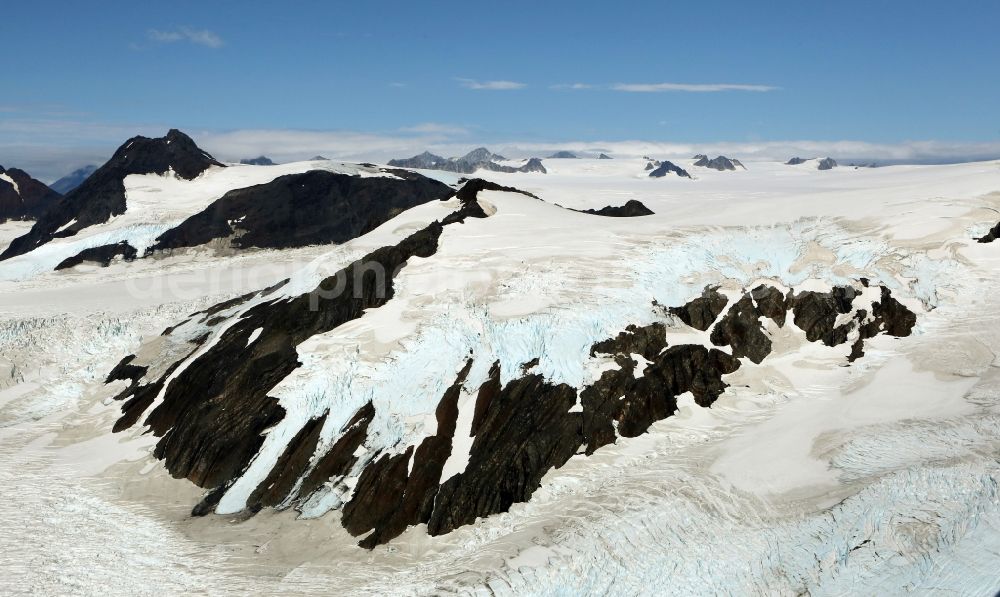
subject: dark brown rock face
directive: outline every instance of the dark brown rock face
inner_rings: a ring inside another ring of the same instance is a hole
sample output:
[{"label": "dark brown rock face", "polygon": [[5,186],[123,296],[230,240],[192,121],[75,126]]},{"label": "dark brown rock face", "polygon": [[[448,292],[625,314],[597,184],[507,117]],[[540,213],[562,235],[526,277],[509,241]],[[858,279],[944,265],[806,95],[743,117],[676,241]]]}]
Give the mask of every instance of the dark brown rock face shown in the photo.
[{"label": "dark brown rock face", "polygon": [[725,308],[728,303],[728,298],[718,292],[717,287],[706,287],[701,296],[680,307],[673,307],[666,309],[669,313],[676,316],[686,324],[701,331],[708,330]]},{"label": "dark brown rock face", "polygon": [[25,171],[15,168],[6,169],[0,166],[0,223],[10,220],[29,220],[36,219],[48,209],[60,201],[63,196],[41,182],[33,178]]},{"label": "dark brown rock face", "polygon": [[792,310],[794,323],[806,333],[807,339],[811,342],[821,341],[828,346],[835,346],[846,342],[848,333],[855,327],[854,321],[834,327],[839,314],[851,313],[852,303],[858,292],[853,288],[848,286],[840,286],[827,293],[809,291],[790,296],[788,300]]},{"label": "dark brown rock face", "polygon": [[202,245],[216,239],[231,238],[232,248],[286,248],[320,244],[342,243],[367,233],[405,210],[430,201],[445,199],[453,195],[455,191],[443,183],[409,172],[405,179],[355,176],[319,170],[281,176],[270,182],[228,192],[205,209],[159,237],[150,252]]},{"label": "dark brown rock face", "polygon": [[126,211],[124,179],[131,174],[163,174],[171,170],[183,179],[194,179],[211,166],[223,166],[211,156],[202,150],[187,135],[173,128],[165,137],[153,139],[140,136],[134,137],[119,148],[111,159],[62,199],[44,212],[27,234],[14,240],[0,256],[0,260],[26,253],[55,238],[72,236],[86,227],[107,222],[110,218]]},{"label": "dark brown rock face", "polygon": [[658,322],[642,327],[632,325],[628,326],[614,338],[596,343],[591,348],[591,356],[601,353],[611,355],[619,355],[639,354],[648,360],[652,360],[666,348],[666,328],[664,324]]},{"label": "dark brown rock face", "polygon": [[758,365],[771,351],[771,341],[764,330],[759,318],[763,315],[754,303],[749,293],[734,304],[713,329],[710,338],[711,342],[717,346],[730,345],[734,358],[746,357]]},{"label": "dark brown rock face", "polygon": [[607,206],[597,210],[592,209],[582,210],[583,213],[611,217],[637,217],[641,216],[654,215],[654,212],[648,208],[638,200],[630,200],[621,206]]},{"label": "dark brown rock face", "polygon": [[137,255],[137,250],[125,241],[119,243],[86,249],[74,256],[66,259],[59,263],[54,269],[59,270],[71,268],[86,262],[95,263],[105,267],[109,266],[114,259],[120,257],[126,261],[132,261],[136,259]]},{"label": "dark brown rock face", "polygon": [[983,236],[976,239],[975,240],[980,243],[990,243],[994,241],[998,238],[1000,238],[1000,223],[997,223],[994,227],[989,230],[987,234]]}]

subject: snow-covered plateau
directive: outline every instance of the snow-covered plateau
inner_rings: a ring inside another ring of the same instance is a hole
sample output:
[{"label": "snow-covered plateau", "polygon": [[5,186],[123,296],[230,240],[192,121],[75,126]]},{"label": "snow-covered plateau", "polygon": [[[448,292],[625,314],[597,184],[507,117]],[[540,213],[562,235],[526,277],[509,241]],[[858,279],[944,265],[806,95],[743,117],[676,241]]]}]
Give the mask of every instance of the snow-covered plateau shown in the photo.
[{"label": "snow-covered plateau", "polygon": [[[170,171],[124,177],[125,211],[0,263],[0,594],[35,594],[243,594],[698,595],[996,594],[1000,589],[1000,305],[1000,243],[977,243],[1000,219],[1000,162],[824,170],[751,160],[732,172],[697,167],[692,159],[664,156],[694,176],[651,178],[640,158],[545,160],[546,173],[412,171],[459,192],[357,225],[364,233],[346,242],[274,248],[237,247],[241,217],[225,222],[234,235],[154,254],[156,240],[235,191],[318,169],[341,176],[414,181],[404,170],[320,161],[267,166],[213,165],[187,180]],[[53,268],[81,251],[127,242],[140,258]],[[582,212],[639,200],[653,215],[611,218]],[[0,223],[0,250],[29,230],[23,221]]]}]

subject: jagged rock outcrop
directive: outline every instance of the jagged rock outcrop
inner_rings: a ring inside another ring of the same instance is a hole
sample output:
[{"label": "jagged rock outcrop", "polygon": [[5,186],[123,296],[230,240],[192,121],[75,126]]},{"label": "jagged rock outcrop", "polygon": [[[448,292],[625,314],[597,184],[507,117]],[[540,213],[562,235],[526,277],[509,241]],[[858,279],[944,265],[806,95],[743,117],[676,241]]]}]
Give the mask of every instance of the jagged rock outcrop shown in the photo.
[{"label": "jagged rock outcrop", "polygon": [[121,258],[125,261],[132,261],[136,259],[138,255],[137,250],[127,242],[123,241],[118,243],[86,249],[77,254],[62,261],[53,269],[60,270],[71,268],[86,262],[93,263],[106,267],[110,265],[116,258]]},{"label": "jagged rock outcrop", "polygon": [[811,342],[821,341],[828,346],[834,346],[844,343],[855,324],[851,321],[837,326],[838,315],[851,313],[853,300],[859,293],[851,286],[838,286],[827,292],[806,291],[799,294],[793,294],[788,297],[788,302],[793,314],[793,323],[805,332],[807,340]]},{"label": "jagged rock outcrop", "polygon": [[228,239],[232,248],[283,248],[345,242],[366,233],[406,210],[429,201],[445,199],[455,193],[447,184],[404,170],[405,178],[370,176],[364,177],[313,169],[304,173],[281,176],[267,183],[230,191],[203,210],[159,236],[149,252],[198,246],[216,239]]},{"label": "jagged rock outcrop", "polygon": [[525,164],[518,169],[518,171],[523,172],[532,172],[547,173],[547,171],[543,164],[541,159],[537,158],[529,158]]},{"label": "jagged rock outcrop", "polygon": [[598,157],[598,159],[604,160],[608,160],[613,159],[612,157],[604,153],[600,153]]},{"label": "jagged rock outcrop", "polygon": [[163,174],[169,171],[184,179],[193,179],[212,166],[222,167],[220,163],[198,147],[191,138],[176,129],[171,129],[166,136],[154,139],[138,136],[129,140],[118,149],[109,161],[91,175],[79,186],[42,214],[28,233],[14,240],[0,256],[1,260],[26,253],[56,238],[72,236],[84,228],[106,222],[112,217],[124,213],[127,209],[124,182],[125,177],[131,174]]},{"label": "jagged rock outcrop", "polygon": [[700,296],[680,307],[671,307],[666,310],[669,314],[673,315],[689,326],[701,331],[707,331],[716,320],[729,303],[729,299],[724,295],[718,292],[718,287],[707,286]]},{"label": "jagged rock outcrop", "polygon": [[789,165],[800,165],[807,162],[809,160],[802,158],[798,157],[794,157],[790,159],[784,164]]},{"label": "jagged rock outcrop", "polygon": [[832,169],[838,166],[837,162],[833,159],[829,157],[823,159],[818,162],[817,169],[823,171]]},{"label": "jagged rock outcrop", "polygon": [[700,154],[695,156],[696,160],[694,166],[710,168],[720,171],[734,171],[737,167],[746,169],[744,165],[738,160],[725,157],[720,155],[713,159],[709,159],[705,154]]},{"label": "jagged rock outcrop", "polygon": [[1000,238],[1000,222],[999,222],[994,226],[983,236],[975,239],[978,243],[990,243],[994,241],[998,238]]},{"label": "jagged rock outcrop", "polygon": [[547,157],[550,159],[576,159],[579,157],[574,153],[570,151],[562,150],[554,153]]},{"label": "jagged rock outcrop", "polygon": [[[670,173],[676,174],[677,176],[691,178],[690,173],[669,161],[665,161],[658,163],[657,167],[650,172],[649,176],[656,178],[663,177]],[[649,165],[647,165],[647,170],[650,170]]]},{"label": "jagged rock outcrop", "polygon": [[63,195],[67,194],[81,184],[97,169],[97,165],[88,165],[73,171],[71,173],[59,179],[50,186],[51,189]]},{"label": "jagged rock outcrop", "polygon": [[594,209],[580,210],[583,213],[611,217],[637,217],[641,216],[654,215],[654,212],[639,201],[633,199],[620,206],[608,206],[595,210]]},{"label": "jagged rock outcrop", "polygon": [[33,178],[25,171],[15,168],[6,169],[0,165],[0,223],[10,220],[32,220],[38,218],[47,210],[59,202],[63,198],[60,194],[39,181]]},{"label": "jagged rock outcrop", "polygon": [[255,158],[245,158],[240,160],[240,164],[247,165],[267,166],[271,166],[276,165],[271,159],[262,155]]},{"label": "jagged rock outcrop", "polygon": [[749,358],[753,363],[760,364],[771,351],[772,344],[760,321],[763,314],[754,301],[751,294],[747,293],[732,305],[726,314],[712,329],[710,340],[716,346],[730,346],[732,356],[739,358]]}]

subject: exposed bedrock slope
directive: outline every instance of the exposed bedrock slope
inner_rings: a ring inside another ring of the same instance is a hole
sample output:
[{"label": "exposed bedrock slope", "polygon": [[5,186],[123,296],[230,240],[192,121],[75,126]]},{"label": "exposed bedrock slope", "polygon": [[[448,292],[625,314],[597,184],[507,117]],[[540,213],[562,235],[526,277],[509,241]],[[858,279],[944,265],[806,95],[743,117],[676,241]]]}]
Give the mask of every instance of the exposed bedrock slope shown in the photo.
[{"label": "exposed bedrock slope", "polygon": [[[475,179],[458,192],[461,208],[395,245],[376,250],[340,272],[349,285],[333,297],[314,301],[314,293],[278,299],[271,288],[194,315],[210,331],[181,343],[155,371],[127,357],[107,379],[131,382],[118,396],[124,401],[117,431],[142,421],[159,439],[154,453],[175,477],[185,477],[210,491],[192,513],[207,514],[240,482],[247,488],[243,509],[251,513],[268,506],[314,511],[317,500],[326,510],[340,508],[342,525],[368,548],[390,541],[411,526],[423,523],[431,535],[442,534],[530,499],[546,473],[578,454],[589,454],[624,437],[636,437],[677,411],[677,397],[689,392],[700,406],[710,407],[728,386],[724,376],[765,360],[771,351],[770,326],[785,327],[791,322],[805,340],[838,346],[853,341],[851,359],[863,353],[863,340],[878,334],[909,335],[916,317],[884,287],[865,289],[865,281],[825,291],[785,292],[765,284],[746,290],[732,301],[713,286],[682,307],[658,310],[660,320],[646,325],[632,325],[590,347],[590,359],[601,366],[599,375],[579,387],[550,380],[535,370],[537,359],[514,369],[478,356],[474,348],[460,360],[435,400],[430,431],[411,442],[386,442],[372,422],[393,405],[370,401],[345,412],[319,411],[303,419],[293,419],[272,394],[275,387],[301,364],[297,348],[304,340],[365,316],[365,310],[390,303],[394,295],[393,277],[412,257],[434,258],[443,229],[471,217],[486,217],[477,197],[480,190],[515,190]],[[680,322],[710,334],[711,345],[684,343],[669,345],[669,330]],[[293,425],[269,460],[260,460],[264,440],[280,423]],[[380,294],[371,266],[390,272],[385,293]],[[333,414],[346,423],[324,433]],[[250,467],[267,462],[264,474],[249,475]],[[319,285],[325,292],[336,282],[334,275]],[[472,382],[470,370],[490,371]]]},{"label": "exposed bedrock slope", "polygon": [[25,171],[15,168],[6,169],[0,165],[0,223],[10,220],[30,220],[35,219],[61,200],[61,194],[32,177]]},{"label": "exposed bedrock slope", "polygon": [[232,248],[283,248],[345,242],[372,230],[401,212],[429,201],[445,199],[455,191],[443,183],[410,172],[405,179],[384,177],[363,177],[318,170],[298,174],[286,175],[264,184],[230,191],[202,211],[160,236],[150,251],[156,251],[198,246],[216,239],[230,238]]}]

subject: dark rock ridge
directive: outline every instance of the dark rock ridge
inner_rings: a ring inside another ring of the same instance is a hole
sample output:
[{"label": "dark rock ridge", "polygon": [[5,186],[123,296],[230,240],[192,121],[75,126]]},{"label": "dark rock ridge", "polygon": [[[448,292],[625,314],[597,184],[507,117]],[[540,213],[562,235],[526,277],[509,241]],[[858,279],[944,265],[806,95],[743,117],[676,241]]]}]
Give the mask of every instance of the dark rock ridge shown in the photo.
[{"label": "dark rock ridge", "polygon": [[[455,378],[441,396],[435,412],[436,432],[415,445],[365,451],[369,427],[380,407],[369,402],[356,411],[328,443],[319,444],[326,413],[302,425],[245,504],[249,514],[266,507],[297,508],[318,492],[343,485],[347,476],[358,476],[342,512],[342,525],[368,549],[391,540],[410,526],[426,523],[429,534],[440,535],[530,499],[549,470],[560,467],[576,454],[589,454],[622,438],[642,435],[652,424],[676,413],[678,396],[690,391],[698,405],[709,407],[728,388],[724,376],[744,366],[740,359],[760,364],[773,349],[762,319],[784,328],[790,316],[809,341],[840,346],[856,335],[849,360],[863,356],[863,341],[880,333],[906,337],[915,325],[915,315],[881,286],[878,300],[856,305],[860,292],[853,286],[838,286],[827,292],[784,292],[761,284],[731,302],[713,286],[685,305],[662,311],[697,329],[708,331],[714,348],[695,344],[669,345],[666,322],[627,326],[620,333],[591,345],[590,356],[615,363],[594,382],[580,389],[551,382],[531,371],[538,357],[522,365],[509,383],[502,384],[500,363],[494,362],[486,379],[474,392],[468,463],[463,471],[443,480],[443,468],[456,443],[459,396],[477,356],[474,351],[455,365]],[[347,279],[348,287],[332,298],[314,301],[314,294],[267,300],[272,288],[236,299],[191,316],[208,326],[226,320],[212,346],[167,383],[183,357],[156,379],[145,380],[148,370],[127,356],[109,375],[108,380],[130,383],[117,397],[124,402],[116,431],[142,421],[159,440],[154,451],[174,477],[184,477],[210,490],[192,512],[198,516],[212,512],[226,490],[243,472],[262,446],[262,433],[286,415],[269,391],[300,364],[295,347],[305,339],[361,317],[365,310],[386,304],[393,298],[393,276],[382,293],[370,271],[375,264],[394,275],[413,257],[432,258],[444,227],[485,215],[477,201],[480,190],[514,190],[478,179],[470,181],[457,193],[462,208],[394,245],[378,249],[320,284],[319,291]],[[191,355],[207,340],[207,333],[190,339],[185,354]],[[161,391],[164,399],[146,414]]]},{"label": "dark rock ridge", "polygon": [[654,215],[654,212],[648,208],[641,202],[633,199],[620,206],[607,206],[599,209],[577,210],[586,213],[594,215],[613,217],[634,217]]},{"label": "dark rock ridge", "polygon": [[57,237],[70,237],[86,227],[107,222],[110,218],[126,211],[124,179],[131,174],[163,174],[171,170],[179,177],[189,180],[194,179],[211,166],[223,166],[211,156],[202,150],[187,135],[173,128],[165,137],[152,139],[140,136],[134,137],[121,146],[109,161],[91,175],[79,186],[42,214],[28,233],[14,240],[0,256],[0,260],[27,253]]},{"label": "dark rock ridge", "polygon": [[600,153],[598,157],[598,159],[604,160],[608,160],[613,159],[612,157],[604,153]]},{"label": "dark rock ridge", "polygon": [[990,243],[994,241],[998,238],[1000,238],[1000,221],[995,226],[988,231],[986,235],[975,239],[979,243]]},{"label": "dark rock ridge", "polygon": [[695,155],[696,162],[693,164],[694,166],[710,168],[720,171],[734,171],[737,167],[747,169],[739,160],[728,158],[724,156],[718,156],[714,159],[710,159],[704,154]]},{"label": "dark rock ridge", "polygon": [[547,173],[539,158],[531,158],[522,166],[517,168],[496,163],[507,159],[502,156],[491,153],[488,149],[480,147],[463,156],[456,158],[446,158],[427,152],[405,159],[393,159],[388,162],[389,166],[402,168],[429,169],[471,174],[479,170],[484,170],[507,173],[526,172],[538,172]]},{"label": "dark rock ridge", "polygon": [[88,165],[74,171],[71,173],[59,179],[50,186],[53,190],[63,195],[67,194],[78,186],[97,169],[97,165]]},{"label": "dark rock ridge", "polygon": [[669,172],[681,177],[691,178],[690,173],[669,161],[664,161],[662,162],[658,162],[655,169],[650,168],[652,163],[648,164],[646,169],[651,170],[649,176],[657,178],[666,176]]},{"label": "dark rock ridge", "polygon": [[[208,351],[192,363],[167,386],[163,400],[143,421],[159,439],[154,454],[163,459],[174,477],[185,477],[200,486],[214,488],[225,484],[243,471],[262,443],[261,432],[284,417],[284,410],[266,393],[300,364],[294,347],[308,338],[363,316],[365,310],[386,304],[393,296],[393,279],[411,257],[429,257],[435,253],[444,224],[435,222],[394,245],[378,249],[321,282],[315,291],[280,301],[273,300],[254,305],[243,312],[238,323],[226,329]],[[116,431],[135,424],[150,407],[173,369],[157,380],[143,380],[146,370],[132,364],[133,356],[122,361],[107,379],[132,382],[117,398],[124,401]],[[268,290],[242,297],[201,313],[203,323],[215,318],[217,313],[268,295]],[[452,214],[459,223],[475,209],[475,201]],[[205,342],[205,336],[190,342],[192,351]],[[260,327],[258,340],[247,346],[251,334]],[[390,273],[381,281],[376,270]]]},{"label": "dark rock ridge", "polygon": [[282,176],[267,183],[230,191],[203,210],[159,236],[149,252],[198,246],[216,239],[228,239],[231,248],[285,248],[321,244],[342,243],[367,233],[405,210],[430,201],[447,199],[455,192],[445,184],[412,172],[399,170],[402,178],[380,177],[364,177],[318,170]]},{"label": "dark rock ridge", "polygon": [[71,268],[86,262],[99,264],[103,267],[109,266],[114,259],[120,257],[125,261],[134,261],[137,257],[137,250],[128,243],[124,241],[118,243],[86,249],[77,254],[62,261],[53,269],[60,270]]},{"label": "dark rock ridge", "polygon": [[317,155],[310,158],[310,161],[329,161],[329,158],[325,157],[321,155]]},{"label": "dark rock ridge", "polygon": [[[431,257],[436,251],[443,226],[462,223],[467,217],[483,217],[474,194],[443,222],[435,222],[394,245],[378,249],[321,282],[315,291],[287,299],[260,302],[245,309],[236,324],[224,329],[210,348],[167,384],[167,380],[186,356],[169,368],[160,379],[144,380],[148,368],[134,364],[135,356],[125,358],[110,373],[106,382],[125,381],[130,385],[116,397],[122,401],[122,415],[115,427],[115,432],[136,424],[146,413],[145,424],[159,440],[153,454],[164,461],[171,474],[212,490],[194,512],[204,514],[213,509],[225,487],[243,471],[262,445],[262,432],[282,419],[285,410],[267,392],[299,365],[295,347],[305,339],[361,317],[365,310],[383,305],[394,297],[393,280],[411,257]],[[362,408],[329,453],[319,458],[299,489],[307,495],[332,476],[346,474],[355,459],[352,455],[365,437],[363,428],[372,417]],[[299,467],[299,471],[280,470],[253,495],[252,512],[266,505],[277,505],[275,482],[287,492],[308,464],[320,425],[314,423],[300,432],[280,461],[287,467]],[[267,297],[276,287],[234,299],[192,316],[210,327],[222,312]],[[208,339],[205,334],[187,342],[189,356]],[[146,414],[161,390],[165,390],[162,402]],[[248,345],[249,338],[257,330],[258,340]],[[375,271],[389,272],[383,280]],[[163,332],[173,334],[176,326]]]},{"label": "dark rock ridge", "polygon": [[810,160],[798,157],[794,157],[790,159],[784,164],[789,165],[800,165]]},{"label": "dark rock ridge", "polygon": [[569,151],[561,150],[563,151],[558,151],[547,157],[550,159],[576,159],[579,157],[574,153]]},{"label": "dark rock ridge", "polygon": [[15,168],[6,169],[0,166],[0,223],[10,220],[30,220],[38,218],[47,210],[59,202],[62,196],[41,182],[33,178],[25,171]]},{"label": "dark rock ridge", "polygon": [[269,166],[276,165],[271,159],[262,155],[255,158],[245,158],[240,160],[240,164],[247,165]]}]

